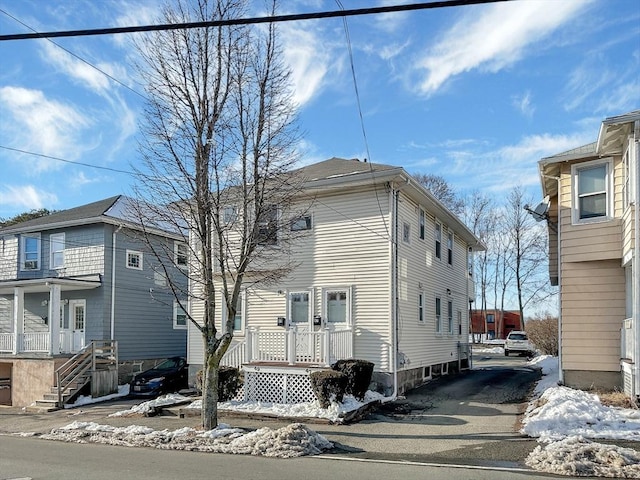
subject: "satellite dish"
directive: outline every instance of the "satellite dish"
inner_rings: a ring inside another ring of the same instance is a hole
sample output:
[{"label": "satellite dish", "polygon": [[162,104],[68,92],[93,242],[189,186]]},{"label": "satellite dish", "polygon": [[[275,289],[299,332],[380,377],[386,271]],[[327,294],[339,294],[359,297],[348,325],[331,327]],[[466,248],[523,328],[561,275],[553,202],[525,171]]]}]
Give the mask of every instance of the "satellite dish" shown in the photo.
[{"label": "satellite dish", "polygon": [[546,196],[533,210],[527,205],[524,207],[534,218],[537,222],[548,219],[548,213],[550,205],[550,197]]}]

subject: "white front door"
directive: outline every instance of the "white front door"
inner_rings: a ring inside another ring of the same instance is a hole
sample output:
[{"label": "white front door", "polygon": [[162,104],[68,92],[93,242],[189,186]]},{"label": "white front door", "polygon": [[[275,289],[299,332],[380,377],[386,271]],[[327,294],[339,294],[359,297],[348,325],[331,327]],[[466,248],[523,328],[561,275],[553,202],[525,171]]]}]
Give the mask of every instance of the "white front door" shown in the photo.
[{"label": "white front door", "polygon": [[72,337],[73,339],[72,331],[69,324],[69,314],[65,315],[66,309],[64,303],[61,303],[60,312],[60,353],[70,353],[72,350]]},{"label": "white front door", "polygon": [[312,325],[310,297],[309,292],[301,291],[303,292],[289,292],[289,318],[290,326],[295,328],[296,332],[296,357],[302,360],[310,358],[312,354],[313,344],[311,337],[313,330]]},{"label": "white front door", "polygon": [[69,321],[72,331],[72,352],[79,352],[85,345],[85,332],[86,310],[86,302],[83,298],[82,300],[69,300]]},{"label": "white front door", "polygon": [[324,291],[325,315],[327,325],[335,329],[344,329],[348,328],[350,320],[349,295],[348,289],[328,289]]}]

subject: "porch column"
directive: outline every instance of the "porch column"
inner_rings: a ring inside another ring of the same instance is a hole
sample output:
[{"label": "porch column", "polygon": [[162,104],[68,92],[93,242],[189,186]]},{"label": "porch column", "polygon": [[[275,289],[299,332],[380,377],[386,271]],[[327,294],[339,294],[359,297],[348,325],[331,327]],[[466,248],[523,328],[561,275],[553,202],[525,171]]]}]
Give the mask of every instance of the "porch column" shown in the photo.
[{"label": "porch column", "polygon": [[60,321],[61,289],[59,284],[53,284],[48,287],[50,288],[49,295],[49,310],[48,314],[49,318],[49,332],[50,336],[49,353],[53,355],[60,353]]},{"label": "porch column", "polygon": [[323,337],[322,348],[323,350],[322,354],[322,358],[324,362],[327,366],[331,365],[332,361],[331,356],[330,338],[331,332],[328,326],[326,326],[322,329],[323,333]]},{"label": "porch column", "polygon": [[297,357],[296,352],[296,343],[297,327],[294,325],[286,330],[286,340],[285,344],[287,360],[289,365],[295,365]]},{"label": "porch column", "polygon": [[13,313],[13,330],[14,334],[13,343],[13,349],[12,353],[15,354],[19,353],[22,349],[22,340],[24,332],[24,289],[21,287],[15,287],[14,290]]}]

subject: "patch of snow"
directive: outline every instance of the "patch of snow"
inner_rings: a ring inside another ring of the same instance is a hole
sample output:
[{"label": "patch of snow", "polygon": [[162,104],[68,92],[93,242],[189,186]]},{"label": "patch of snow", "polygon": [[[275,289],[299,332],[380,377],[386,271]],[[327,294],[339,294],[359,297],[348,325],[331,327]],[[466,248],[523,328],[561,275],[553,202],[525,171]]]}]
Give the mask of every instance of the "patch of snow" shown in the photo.
[{"label": "patch of snow", "polygon": [[178,394],[169,394],[163,395],[152,400],[146,401],[134,406],[130,409],[116,412],[109,415],[109,417],[129,416],[134,415],[150,413],[158,407],[164,407],[189,402],[191,398]]},{"label": "patch of snow", "polygon": [[500,354],[504,354],[504,348],[502,347],[494,347],[488,348],[484,347],[480,347],[476,348],[474,346],[472,350],[474,354],[475,353],[485,353]]},{"label": "patch of snow", "polygon": [[533,469],[550,473],[575,476],[604,477],[624,479],[640,478],[640,452],[630,448],[625,448],[593,442],[578,436],[570,436],[562,440],[546,445],[539,445],[528,456],[525,463]]},{"label": "patch of snow", "polygon": [[130,386],[128,385],[118,385],[118,392],[113,394],[108,395],[94,398],[90,396],[79,396],[74,403],[70,404],[65,404],[64,407],[65,409],[77,407],[90,404],[102,402],[129,395],[129,390]]},{"label": "patch of snow", "polygon": [[116,427],[88,422],[74,422],[63,427],[55,429],[40,437],[45,439],[81,443],[99,443],[103,444],[205,452],[257,455],[269,457],[288,458],[319,454],[334,447],[333,444],[324,437],[299,422],[277,429],[263,428],[249,432],[222,424],[216,429],[204,432],[190,428],[183,428],[173,431],[166,430],[159,431],[146,427],[133,425],[126,427]]}]

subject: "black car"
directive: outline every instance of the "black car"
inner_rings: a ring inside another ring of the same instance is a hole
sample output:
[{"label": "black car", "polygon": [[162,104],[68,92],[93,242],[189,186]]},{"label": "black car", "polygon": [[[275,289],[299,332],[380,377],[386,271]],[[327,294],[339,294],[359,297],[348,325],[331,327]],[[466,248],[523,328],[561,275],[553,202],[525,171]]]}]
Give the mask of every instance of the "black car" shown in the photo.
[{"label": "black car", "polygon": [[188,387],[188,365],[186,361],[183,357],[171,357],[151,369],[145,371],[135,375],[130,383],[130,396],[148,397],[157,396],[166,393],[173,393]]}]

